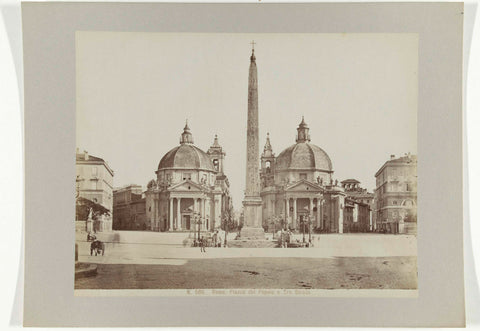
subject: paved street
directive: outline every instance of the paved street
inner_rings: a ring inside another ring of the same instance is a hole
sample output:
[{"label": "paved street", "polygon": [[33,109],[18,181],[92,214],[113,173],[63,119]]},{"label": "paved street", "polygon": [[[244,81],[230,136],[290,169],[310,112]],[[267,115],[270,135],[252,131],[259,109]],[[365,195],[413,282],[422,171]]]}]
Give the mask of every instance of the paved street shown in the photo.
[{"label": "paved street", "polygon": [[[106,242],[106,252],[104,256],[90,256],[89,244],[81,234],[77,235],[80,262],[98,264],[98,276],[75,280],[75,289],[114,289],[147,288],[153,289],[172,288],[310,288],[321,289],[338,288],[413,289],[417,287],[416,268],[416,237],[372,234],[315,235],[314,248],[207,248],[207,253],[202,253],[199,248],[183,247],[183,240],[190,234],[186,233],[116,232],[108,234],[99,234],[98,238]],[[235,234],[231,234],[230,240],[234,239]]]},{"label": "paved street", "polygon": [[338,258],[240,258],[218,259],[191,259],[180,265],[100,264],[98,270],[98,276],[80,279],[75,282],[75,289],[182,289],[205,288],[278,288],[333,289],[413,289],[417,288],[416,273],[416,257],[389,257],[385,258],[363,257],[342,257]]}]

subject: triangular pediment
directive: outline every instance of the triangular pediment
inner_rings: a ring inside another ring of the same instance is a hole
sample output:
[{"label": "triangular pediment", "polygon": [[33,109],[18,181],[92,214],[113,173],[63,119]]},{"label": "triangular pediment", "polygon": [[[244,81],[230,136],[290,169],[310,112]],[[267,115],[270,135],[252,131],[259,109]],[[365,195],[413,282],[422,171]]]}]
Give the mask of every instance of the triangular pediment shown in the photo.
[{"label": "triangular pediment", "polygon": [[322,187],[318,185],[305,180],[302,180],[295,183],[291,184],[285,188],[285,191],[293,192],[316,191],[323,191]]},{"label": "triangular pediment", "polygon": [[174,192],[182,191],[182,192],[186,191],[195,192],[203,192],[205,188],[200,185],[189,180],[187,180],[169,187],[169,191]]}]

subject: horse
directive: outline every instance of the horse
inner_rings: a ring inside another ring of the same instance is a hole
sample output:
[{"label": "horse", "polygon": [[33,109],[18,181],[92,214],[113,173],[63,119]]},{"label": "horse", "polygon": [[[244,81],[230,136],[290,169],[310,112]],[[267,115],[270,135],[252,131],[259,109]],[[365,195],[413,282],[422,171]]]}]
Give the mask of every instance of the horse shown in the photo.
[{"label": "horse", "polygon": [[92,256],[94,251],[96,256],[101,253],[102,257],[104,255],[105,249],[105,243],[102,242],[98,240],[94,240],[91,244],[90,250]]}]

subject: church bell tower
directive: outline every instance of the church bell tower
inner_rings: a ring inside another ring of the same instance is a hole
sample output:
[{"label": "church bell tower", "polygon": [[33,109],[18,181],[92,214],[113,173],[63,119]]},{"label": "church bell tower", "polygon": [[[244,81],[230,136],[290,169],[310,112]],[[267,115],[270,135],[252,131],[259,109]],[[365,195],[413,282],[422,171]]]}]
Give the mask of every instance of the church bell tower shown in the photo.
[{"label": "church bell tower", "polygon": [[218,174],[223,175],[224,171],[224,159],[226,154],[221,146],[218,141],[218,137],[216,134],[212,146],[208,149],[207,153],[212,161],[214,167]]},{"label": "church bell tower", "polygon": [[267,133],[266,144],[265,142],[264,150],[261,156],[261,170],[260,175],[261,179],[262,187],[268,187],[274,185],[275,160],[275,155],[273,152],[272,147],[270,141],[269,133]]}]

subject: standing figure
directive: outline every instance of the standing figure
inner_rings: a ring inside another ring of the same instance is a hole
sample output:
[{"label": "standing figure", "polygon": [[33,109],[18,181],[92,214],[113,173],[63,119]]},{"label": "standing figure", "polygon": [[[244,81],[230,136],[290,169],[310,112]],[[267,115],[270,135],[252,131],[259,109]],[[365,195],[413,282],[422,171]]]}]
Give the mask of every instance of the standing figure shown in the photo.
[{"label": "standing figure", "polygon": [[206,247],[206,239],[203,235],[202,238],[200,240],[200,244],[201,252],[206,252],[205,245]]},{"label": "standing figure", "polygon": [[217,247],[218,231],[215,231],[213,235],[212,241],[213,240],[214,247]]}]

